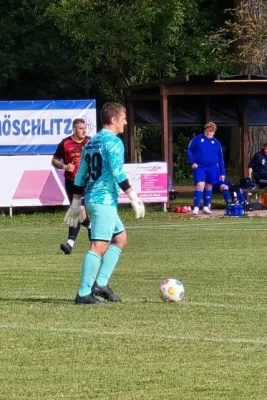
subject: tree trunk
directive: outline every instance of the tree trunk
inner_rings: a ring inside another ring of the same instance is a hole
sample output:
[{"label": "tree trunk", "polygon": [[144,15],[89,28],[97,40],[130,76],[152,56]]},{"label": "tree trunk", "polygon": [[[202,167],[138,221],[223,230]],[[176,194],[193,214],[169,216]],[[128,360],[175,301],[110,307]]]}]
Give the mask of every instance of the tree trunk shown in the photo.
[{"label": "tree trunk", "polygon": [[267,141],[267,127],[265,126],[253,126],[249,128],[248,137],[249,135],[249,154],[250,158],[252,157],[254,153],[260,150]]},{"label": "tree trunk", "polygon": [[[248,159],[250,160],[255,152],[260,150],[265,142],[267,142],[267,126],[250,126],[248,134],[249,139],[248,148]],[[265,17],[262,12],[263,8],[264,0],[234,0],[234,8],[244,5],[248,6],[247,10],[249,10],[249,15],[260,25],[265,22]],[[236,128],[232,128],[231,140],[230,159],[235,171],[241,173],[241,150],[241,135],[236,132]],[[260,64],[254,64],[248,59],[246,65],[240,66],[238,73],[243,74],[253,74],[264,75],[266,72],[266,66],[264,67]],[[260,45],[259,51],[265,52],[267,44],[267,39],[265,43]],[[238,51],[236,46],[235,51],[236,53]],[[237,163],[240,166],[237,169]],[[265,57],[265,53],[261,56]],[[238,19],[236,21],[238,24]],[[246,170],[245,173],[246,176]]]},{"label": "tree trunk", "polygon": [[[248,151],[249,159],[251,159],[254,153],[258,151],[262,148],[264,143],[267,142],[267,126],[250,126],[248,134],[249,138],[249,142]],[[259,24],[263,23],[263,18],[264,18],[262,10],[263,6],[263,0],[243,0],[244,3],[249,5],[250,14],[258,20]],[[258,74],[263,75],[265,72],[263,67],[259,65],[252,64],[248,64],[246,73],[251,74]]]}]

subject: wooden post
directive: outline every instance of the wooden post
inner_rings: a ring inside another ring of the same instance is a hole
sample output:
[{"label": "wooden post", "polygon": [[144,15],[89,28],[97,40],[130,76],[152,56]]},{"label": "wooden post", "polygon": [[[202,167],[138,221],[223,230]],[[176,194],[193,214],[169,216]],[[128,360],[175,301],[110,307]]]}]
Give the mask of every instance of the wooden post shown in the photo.
[{"label": "wooden post", "polygon": [[248,128],[247,107],[247,100],[246,96],[243,100],[242,112],[241,117],[241,169],[242,177],[246,177],[247,176],[248,164]]},{"label": "wooden post", "polygon": [[161,91],[160,89],[161,95],[161,127],[162,137],[161,135],[162,142],[161,140],[162,146],[162,160],[168,163],[169,162],[168,153],[169,153],[168,144],[168,97],[165,90],[164,86],[161,86]]},{"label": "wooden post", "polygon": [[172,103],[169,97],[168,99],[168,155],[169,159],[168,168],[169,174],[172,180],[173,180],[173,138],[172,119]]}]

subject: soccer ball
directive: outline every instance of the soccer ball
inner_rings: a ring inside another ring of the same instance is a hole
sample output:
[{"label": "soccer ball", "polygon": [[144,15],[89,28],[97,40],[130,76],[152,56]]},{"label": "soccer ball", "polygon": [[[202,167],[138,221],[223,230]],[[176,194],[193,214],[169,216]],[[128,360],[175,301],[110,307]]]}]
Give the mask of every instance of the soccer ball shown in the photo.
[{"label": "soccer ball", "polygon": [[166,279],[161,282],[159,293],[160,298],[165,302],[178,302],[182,300],[184,296],[184,287],[181,281],[174,279]]}]

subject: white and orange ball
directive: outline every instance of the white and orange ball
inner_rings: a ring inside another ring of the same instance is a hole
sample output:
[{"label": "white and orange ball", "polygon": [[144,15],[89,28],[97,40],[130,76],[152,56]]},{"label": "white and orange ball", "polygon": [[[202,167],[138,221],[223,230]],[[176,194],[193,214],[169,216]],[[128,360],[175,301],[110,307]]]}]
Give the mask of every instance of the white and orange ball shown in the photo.
[{"label": "white and orange ball", "polygon": [[173,302],[175,303],[181,301],[184,297],[184,287],[181,281],[174,279],[166,279],[161,282],[160,286],[159,295],[161,299],[165,302]]}]

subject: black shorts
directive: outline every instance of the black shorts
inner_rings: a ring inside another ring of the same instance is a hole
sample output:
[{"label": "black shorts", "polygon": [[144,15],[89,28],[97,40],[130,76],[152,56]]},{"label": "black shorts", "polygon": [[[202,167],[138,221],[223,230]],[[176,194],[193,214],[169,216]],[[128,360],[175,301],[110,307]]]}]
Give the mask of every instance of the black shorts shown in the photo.
[{"label": "black shorts", "polygon": [[[72,201],[73,197],[74,185],[74,181],[67,179],[65,179],[65,188],[70,204]],[[82,197],[82,202],[80,203],[84,206],[85,205],[84,198],[85,197]]]}]

